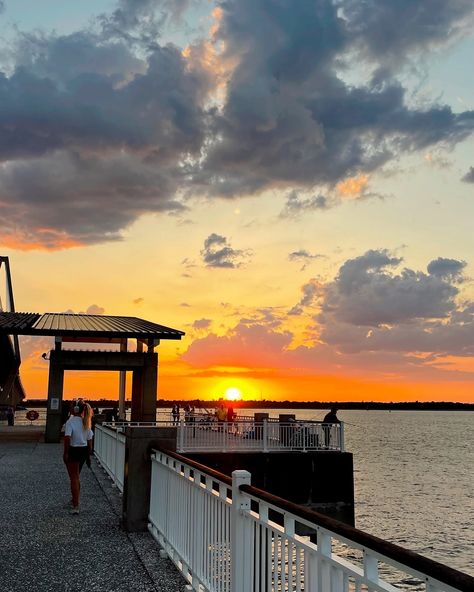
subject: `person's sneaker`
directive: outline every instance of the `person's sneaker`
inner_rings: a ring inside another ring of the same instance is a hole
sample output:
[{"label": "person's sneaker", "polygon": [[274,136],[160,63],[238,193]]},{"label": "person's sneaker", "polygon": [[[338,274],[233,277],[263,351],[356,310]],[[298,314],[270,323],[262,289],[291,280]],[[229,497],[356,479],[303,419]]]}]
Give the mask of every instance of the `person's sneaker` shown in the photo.
[{"label": "person's sneaker", "polygon": [[72,507],[71,511],[70,509],[70,514],[74,515],[78,515],[79,513],[79,507]]}]

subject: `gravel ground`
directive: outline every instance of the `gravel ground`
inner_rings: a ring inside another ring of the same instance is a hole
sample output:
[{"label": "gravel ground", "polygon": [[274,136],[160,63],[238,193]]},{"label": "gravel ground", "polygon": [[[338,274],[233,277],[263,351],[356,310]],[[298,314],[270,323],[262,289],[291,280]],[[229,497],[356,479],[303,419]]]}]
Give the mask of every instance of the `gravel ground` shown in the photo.
[{"label": "gravel ground", "polygon": [[181,592],[184,588],[184,581],[169,559],[159,557],[160,547],[149,533],[126,533],[120,527],[121,500],[117,491],[94,460],[91,471],[85,466],[81,475],[81,512],[79,516],[70,515],[64,506],[70,498],[68,477],[62,459],[62,445],[33,442],[7,442],[1,440],[0,448],[0,591],[5,592],[23,592],[27,590],[42,592],[126,592]]}]

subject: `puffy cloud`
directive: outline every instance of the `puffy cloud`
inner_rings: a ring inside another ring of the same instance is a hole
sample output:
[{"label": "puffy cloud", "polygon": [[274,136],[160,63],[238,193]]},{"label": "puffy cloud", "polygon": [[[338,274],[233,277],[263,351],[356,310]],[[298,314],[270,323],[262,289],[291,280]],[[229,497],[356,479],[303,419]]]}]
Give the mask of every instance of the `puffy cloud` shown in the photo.
[{"label": "puffy cloud", "polygon": [[236,268],[241,266],[246,258],[250,255],[249,251],[233,249],[228,242],[226,237],[213,233],[204,240],[204,247],[201,251],[201,255],[204,263],[207,267],[226,268]]},{"label": "puffy cloud", "polygon": [[4,165],[0,173],[0,216],[2,223],[0,230],[0,242],[15,248],[44,248],[55,249],[121,239],[120,231],[145,212],[178,212],[184,210],[184,206],[171,198],[176,182],[172,176],[137,157],[125,154],[110,155],[104,158],[61,151],[43,157],[10,162]]},{"label": "puffy cloud", "polygon": [[430,262],[427,267],[427,270],[429,274],[443,278],[454,280],[461,280],[463,271],[467,262],[439,257],[437,259]]},{"label": "puffy cloud", "polygon": [[462,179],[462,181],[469,183],[474,183],[474,167],[470,167],[469,171],[466,173]]},{"label": "puffy cloud", "polygon": [[[465,138],[474,128],[474,112],[455,114],[449,106],[433,105],[425,109],[409,107],[405,89],[390,71],[379,69],[368,84],[348,85],[338,73],[338,67],[349,64],[364,37],[374,36],[374,43],[366,46],[374,60],[376,27],[391,26],[391,40],[387,44],[387,55],[410,42],[420,50],[443,40],[443,36],[463,23],[469,12],[469,1],[438,2],[442,23],[437,25],[435,34],[426,35],[426,28],[437,13],[428,11],[416,1],[411,9],[406,2],[390,4],[384,1],[375,22],[362,31],[365,16],[370,24],[370,2],[366,3],[336,2],[330,0],[270,3],[265,0],[229,0],[222,4],[222,17],[217,35],[225,45],[225,58],[233,56],[238,63],[228,81],[226,102],[215,122],[215,141],[210,146],[203,168],[211,182],[213,192],[220,195],[234,195],[257,192],[272,186],[297,185],[310,188],[321,184],[333,187],[346,179],[368,174],[402,153],[421,149],[441,143],[455,143]],[[394,27],[392,22],[403,21],[407,13],[413,16],[407,34],[404,26]]]},{"label": "puffy cloud", "polygon": [[354,37],[372,59],[382,65],[395,65],[408,59],[415,53],[424,50],[428,47],[445,45],[449,40],[467,30],[473,21],[472,3],[468,0],[399,0],[395,3],[390,0],[366,0],[362,2],[355,0],[337,0],[336,4],[340,7],[349,34]]},{"label": "puffy cloud", "polygon": [[379,326],[385,324],[402,323],[417,319],[446,318],[455,308],[455,298],[460,290],[451,283],[452,276],[446,274],[446,266],[452,274],[453,262],[444,263],[449,260],[437,260],[431,263],[431,268],[442,273],[425,273],[405,268],[398,275],[391,270],[401,263],[401,259],[390,255],[387,250],[372,250],[359,257],[346,261],[341,267],[335,280],[327,286],[320,320],[327,323],[327,315],[333,320],[360,326]]}]

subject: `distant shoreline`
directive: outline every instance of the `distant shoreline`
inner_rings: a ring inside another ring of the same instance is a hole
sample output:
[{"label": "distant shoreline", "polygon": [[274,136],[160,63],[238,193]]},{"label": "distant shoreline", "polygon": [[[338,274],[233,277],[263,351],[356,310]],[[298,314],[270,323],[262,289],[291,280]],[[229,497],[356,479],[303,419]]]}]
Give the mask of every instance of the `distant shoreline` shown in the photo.
[{"label": "distant shoreline", "polygon": [[[336,407],[341,410],[397,410],[420,411],[426,410],[437,411],[474,411],[474,403],[450,402],[389,402],[385,403],[379,402],[352,402],[290,401],[274,401],[264,400],[252,401],[248,400],[234,401],[223,401],[227,405],[231,405],[236,409],[328,409],[332,407]],[[177,403],[182,407],[188,404],[200,408],[216,408],[221,402],[217,400],[183,400],[179,399],[173,400],[158,399],[156,408],[167,408]],[[117,399],[86,399],[92,406],[107,407],[112,407],[118,404]],[[47,399],[28,399],[22,403],[27,407],[46,407]],[[131,403],[128,399],[125,406],[130,407]]]}]

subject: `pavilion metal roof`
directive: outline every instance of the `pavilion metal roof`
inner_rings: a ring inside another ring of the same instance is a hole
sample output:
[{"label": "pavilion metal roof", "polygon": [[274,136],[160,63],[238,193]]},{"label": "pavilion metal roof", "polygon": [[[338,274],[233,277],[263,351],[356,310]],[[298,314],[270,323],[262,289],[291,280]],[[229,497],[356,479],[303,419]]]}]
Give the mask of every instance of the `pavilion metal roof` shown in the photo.
[{"label": "pavilion metal roof", "polygon": [[11,335],[24,335],[78,337],[86,338],[91,337],[153,339],[170,339],[177,340],[184,336],[184,332],[135,317],[100,315],[54,313],[44,313],[0,312],[0,333]]}]

